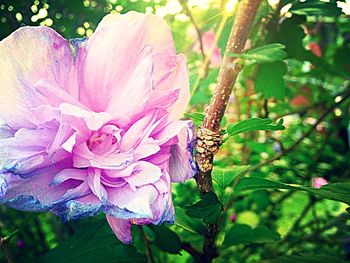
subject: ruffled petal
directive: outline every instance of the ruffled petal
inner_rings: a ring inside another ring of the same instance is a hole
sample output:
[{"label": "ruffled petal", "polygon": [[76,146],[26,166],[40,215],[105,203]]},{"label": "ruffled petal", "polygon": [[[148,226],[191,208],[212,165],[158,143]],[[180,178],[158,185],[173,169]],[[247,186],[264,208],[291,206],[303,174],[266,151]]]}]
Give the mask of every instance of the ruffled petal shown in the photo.
[{"label": "ruffled petal", "polygon": [[46,147],[55,136],[55,125],[52,126],[34,129],[26,129],[24,128],[20,129],[11,137],[0,139],[0,170],[14,172],[17,174],[24,174],[43,166],[52,163],[46,151]]},{"label": "ruffled petal", "polygon": [[182,53],[176,56],[175,63],[173,67],[169,72],[166,77],[162,78],[159,82],[152,94],[149,101],[148,100],[146,111],[155,107],[169,108],[170,113],[173,119],[177,119],[182,116],[190,100],[190,95],[188,70],[186,64],[186,58]]},{"label": "ruffled petal", "polygon": [[189,84],[185,58],[182,54],[177,56],[170,30],[164,20],[154,15],[145,15],[133,12],[121,15],[107,15],[100,23],[96,31],[89,40],[87,47],[87,55],[84,63],[83,74],[84,89],[82,99],[85,105],[90,105],[94,111],[108,111],[119,120],[120,124],[125,125],[133,121],[133,116],[158,108],[168,108],[178,100],[178,104],[171,111],[177,116],[181,115],[189,99]]},{"label": "ruffled petal", "polygon": [[[34,87],[40,80],[44,80],[49,83],[59,88],[63,93],[67,93],[76,96],[77,92],[77,87],[72,85],[74,76],[73,61],[73,54],[68,42],[52,29],[45,27],[22,27],[0,42],[0,69],[1,67],[0,76],[1,81],[0,92],[0,109],[1,107],[0,117],[10,126],[15,129],[26,127],[34,127],[28,117],[28,109],[42,104],[38,92]],[[44,86],[40,85],[40,90],[50,90],[52,86]]]},{"label": "ruffled petal", "polygon": [[135,218],[148,218],[152,219],[153,217],[151,206],[153,202],[157,197],[158,193],[154,187],[150,185],[143,186],[139,188],[135,191],[132,190],[129,185],[119,188],[107,188],[109,202],[114,205],[122,209],[126,209],[128,211],[132,212]]},{"label": "ruffled petal", "polygon": [[70,220],[74,220],[89,216],[93,216],[100,212],[102,208],[102,205],[99,199],[92,193],[85,196],[76,199],[61,203],[53,207],[51,210],[53,213],[61,217],[64,222],[66,222]]},{"label": "ruffled petal", "polygon": [[153,136],[159,145],[166,145],[170,146],[170,151],[169,172],[172,182],[182,182],[189,178],[193,177],[196,172],[196,166],[193,159],[193,155],[194,139],[195,141],[193,126],[192,122],[188,121],[172,121],[164,128]]},{"label": "ruffled petal", "polygon": [[193,158],[193,150],[195,138],[192,123],[188,121],[183,121],[186,125],[177,136],[178,140],[178,144],[171,146],[170,151],[169,173],[171,178],[171,182],[183,182],[188,179],[194,176],[197,171],[197,168]]},{"label": "ruffled petal", "polygon": [[150,163],[148,162],[140,161],[136,163],[133,173],[129,176],[123,178],[130,186],[132,190],[137,191],[137,187],[143,186],[145,185],[154,183],[159,180],[162,174],[161,169],[157,166]]},{"label": "ruffled petal", "polygon": [[48,210],[57,204],[58,201],[65,195],[67,191],[78,186],[79,184],[72,182],[65,182],[57,186],[52,186],[51,183],[54,178],[54,176],[62,170],[71,166],[71,160],[66,160],[59,163],[32,171],[33,172],[27,174],[23,177],[13,174],[9,175],[6,181],[8,181],[6,194],[0,200],[0,204],[5,204],[16,209],[26,211],[43,211]]}]

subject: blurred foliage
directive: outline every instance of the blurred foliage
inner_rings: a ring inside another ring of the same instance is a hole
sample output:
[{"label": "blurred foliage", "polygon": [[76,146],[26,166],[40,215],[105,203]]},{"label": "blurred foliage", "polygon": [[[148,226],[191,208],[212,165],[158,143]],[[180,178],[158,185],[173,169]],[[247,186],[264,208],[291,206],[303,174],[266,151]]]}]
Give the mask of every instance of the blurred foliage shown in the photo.
[{"label": "blurred foliage", "polygon": [[[214,262],[257,262],[264,259],[270,262],[341,262],[346,259],[350,260],[350,223],[347,208],[349,203],[350,161],[349,142],[350,126],[348,93],[350,86],[350,23],[349,10],[338,8],[336,1],[309,0],[305,1],[269,0],[262,3],[249,40],[248,51],[240,58],[244,66],[239,76],[223,122],[223,129],[230,137],[215,158],[214,183],[216,193],[200,199],[194,180],[181,184],[174,185],[173,193],[177,219],[173,226],[150,226],[133,228],[134,242],[132,246],[122,245],[103,221],[103,215],[63,224],[54,216],[48,213],[37,214],[20,212],[0,206],[0,236],[5,237],[15,233],[9,243],[9,250],[15,262],[126,262],[143,262],[149,253],[145,244],[145,237],[155,262],[193,262],[191,255],[183,249],[185,244],[190,244],[195,249],[201,252],[206,222],[219,220],[220,230],[217,240],[220,256]],[[0,39],[4,38],[19,27],[43,25],[50,26],[67,38],[90,37],[103,16],[109,13],[123,13],[133,10],[146,13],[155,13],[165,18],[172,30],[177,50],[187,56],[193,94],[186,118],[193,118],[197,126],[202,122],[203,112],[210,100],[219,70],[209,64],[205,67],[205,60],[200,53],[194,52],[194,46],[199,44],[195,28],[187,13],[177,1],[105,0],[77,0],[73,1],[53,0],[0,0]],[[202,33],[213,29],[217,35],[222,56],[234,18],[236,1],[190,0],[186,3],[197,26]],[[312,179],[320,176],[332,183],[319,190],[312,188]],[[257,118],[270,128],[250,126]],[[273,122],[283,117],[285,130]],[[243,126],[244,133],[231,131]],[[6,262],[4,255],[0,253],[0,262]]]}]

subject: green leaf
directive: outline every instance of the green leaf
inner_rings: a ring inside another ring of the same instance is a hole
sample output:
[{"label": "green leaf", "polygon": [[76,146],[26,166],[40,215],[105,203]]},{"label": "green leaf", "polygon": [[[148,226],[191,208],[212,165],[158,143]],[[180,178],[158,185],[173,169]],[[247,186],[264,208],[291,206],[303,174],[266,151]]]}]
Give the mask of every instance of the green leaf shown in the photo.
[{"label": "green leaf", "polygon": [[330,262],[345,263],[346,261],[340,258],[336,255],[316,254],[318,255],[285,255],[274,259],[266,260],[262,261],[262,263],[328,263]]},{"label": "green leaf", "polygon": [[341,15],[342,11],[338,8],[336,3],[334,2],[328,2],[317,0],[309,0],[305,2],[294,3],[292,7],[290,8],[289,12],[294,13],[292,14],[311,16],[336,16]]},{"label": "green leaf", "polygon": [[280,119],[274,126],[273,121],[273,119],[267,118],[263,119],[259,118],[252,118],[237,123],[228,125],[227,130],[228,135],[231,136],[241,133],[245,132],[263,130],[284,130],[285,128],[283,125],[283,119]]},{"label": "green leaf", "polygon": [[343,182],[341,183],[334,183],[325,185],[319,189],[310,187],[302,187],[302,189],[309,192],[327,199],[329,199],[346,203],[350,205],[350,182]]},{"label": "green leaf", "polygon": [[123,262],[146,262],[145,257],[137,252],[134,246],[123,244],[118,240],[106,222],[106,220],[97,220],[97,221],[87,224],[75,233],[68,239],[62,243],[56,248],[48,252],[43,258],[42,262],[59,263],[72,263],[89,262],[93,263],[104,262],[110,263]]},{"label": "green leaf", "polygon": [[266,99],[273,98],[280,100],[284,99],[286,91],[286,84],[283,76],[287,73],[287,67],[285,63],[281,61],[277,61],[270,63],[264,63],[258,66],[255,82],[255,90],[262,93]]},{"label": "green leaf", "polygon": [[186,230],[195,234],[203,235],[205,232],[205,227],[202,221],[198,219],[188,217],[183,209],[179,207],[175,207],[175,216],[176,214],[175,225],[176,225]]},{"label": "green leaf", "polygon": [[202,218],[205,223],[211,224],[215,224],[222,210],[222,207],[215,193],[211,192],[209,192],[200,200],[197,202],[191,205],[186,207],[186,214],[191,217],[198,218]]},{"label": "green leaf", "polygon": [[293,187],[286,184],[281,183],[268,180],[263,178],[257,177],[245,177],[247,178],[242,178],[237,184],[234,189],[235,193],[236,193],[249,190],[257,190],[276,189],[293,189]]},{"label": "green leaf", "polygon": [[259,47],[248,51],[242,54],[230,53],[228,54],[231,56],[255,61],[259,63],[273,62],[282,60],[286,58],[287,54],[284,49],[286,49],[284,45],[277,43],[273,43],[275,44],[270,44]]},{"label": "green leaf", "polygon": [[[186,113],[183,115],[187,118],[193,119],[192,120],[196,126],[200,126],[202,123],[204,119],[205,115],[204,113],[196,112],[192,113]],[[223,116],[221,123],[221,126],[224,127],[226,126],[227,120],[226,116]]]},{"label": "green leaf", "polygon": [[228,186],[232,184],[233,180],[238,176],[241,176],[250,166],[248,165],[244,165],[246,166],[237,166],[233,168],[228,169],[224,169],[216,167],[214,167],[214,169],[212,173],[214,183],[214,187],[216,185],[218,189],[217,189],[221,202],[225,203],[225,190]]},{"label": "green leaf", "polygon": [[225,190],[232,182],[236,177],[244,173],[250,166],[251,165],[245,165],[243,166],[237,166],[233,168],[228,168],[224,169],[215,167],[212,173],[214,182],[222,189]]},{"label": "green leaf", "polygon": [[179,254],[179,253],[181,249],[181,241],[177,234],[175,232],[164,226],[160,227],[154,227],[153,230],[155,234],[155,240],[154,242],[157,247],[162,250],[169,253],[174,254]]},{"label": "green leaf", "polygon": [[274,242],[280,239],[279,234],[275,232],[270,230],[264,226],[259,226],[253,229],[249,225],[241,224],[236,224],[226,233],[224,241],[222,246],[227,247],[234,245],[240,244],[259,243],[265,243]]},{"label": "green leaf", "polygon": [[193,119],[192,120],[195,125],[196,126],[200,126],[203,121],[205,116],[204,113],[196,112],[192,113],[186,113],[183,115],[187,118]]},{"label": "green leaf", "polygon": [[291,185],[273,181],[267,179],[256,177],[250,177],[248,178],[244,178],[240,180],[234,189],[236,194],[243,191],[254,190],[285,189],[306,191],[324,198],[342,202],[350,204],[350,182],[328,184],[318,189],[312,187],[297,185]]}]

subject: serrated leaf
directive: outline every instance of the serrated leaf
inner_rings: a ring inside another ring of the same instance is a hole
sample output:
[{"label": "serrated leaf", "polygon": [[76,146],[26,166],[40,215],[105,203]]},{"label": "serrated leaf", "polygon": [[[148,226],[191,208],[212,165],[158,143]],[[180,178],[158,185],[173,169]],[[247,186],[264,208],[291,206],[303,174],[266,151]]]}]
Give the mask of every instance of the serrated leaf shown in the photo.
[{"label": "serrated leaf", "polygon": [[181,208],[179,207],[175,207],[175,225],[176,225],[186,230],[195,234],[203,235],[205,232],[205,227],[201,220],[200,219],[192,218],[186,215],[185,211]]},{"label": "serrated leaf", "polygon": [[271,230],[264,226],[259,226],[253,229],[249,225],[243,224],[236,224],[226,233],[224,241],[222,246],[227,247],[234,245],[240,244],[259,243],[265,243],[274,242],[280,239],[279,234]]},{"label": "serrated leaf", "polygon": [[160,226],[162,227],[154,227],[153,230],[155,234],[155,240],[154,242],[157,247],[162,250],[171,254],[179,254],[179,253],[181,249],[181,241],[177,234],[175,232],[164,226]]},{"label": "serrated leaf", "polygon": [[186,214],[191,217],[198,218],[202,218],[205,223],[212,224],[216,223],[217,220],[222,210],[222,207],[215,193],[211,192],[209,192],[198,201],[195,203],[191,205],[186,207]]},{"label": "serrated leaf", "polygon": [[277,61],[270,63],[264,63],[259,65],[256,76],[255,81],[255,90],[262,93],[266,99],[273,98],[281,100],[284,99],[286,91],[286,84],[283,76],[287,73],[287,67],[285,63],[281,61]]},{"label": "serrated leaf", "polygon": [[267,179],[256,177],[247,177],[249,178],[244,178],[240,180],[233,190],[237,193],[244,191],[252,190],[285,189],[306,191],[324,198],[342,202],[350,204],[350,182],[328,184],[318,189],[312,187],[297,185],[291,185],[273,181]]},{"label": "serrated leaf", "polygon": [[284,45],[277,43],[273,43],[275,44],[270,44],[266,45],[253,49],[249,50],[243,54],[229,53],[230,56],[251,60],[255,61],[259,63],[273,62],[282,60],[286,58],[287,54],[284,49],[286,49]]},{"label": "serrated leaf", "polygon": [[94,222],[87,224],[54,249],[48,252],[43,258],[42,262],[59,263],[72,263],[89,262],[93,263],[104,262],[108,263],[129,262],[147,262],[144,256],[138,253],[135,247],[131,245],[126,245],[120,242],[113,233],[105,220],[99,220]]},{"label": "serrated leaf", "polygon": [[265,130],[284,130],[285,128],[283,125],[283,119],[281,119],[275,124],[273,124],[273,120],[269,118],[263,118],[265,119],[259,118],[252,118],[250,119],[239,122],[235,124],[229,124],[227,128],[227,133],[230,137],[231,136],[244,132],[252,131]]}]

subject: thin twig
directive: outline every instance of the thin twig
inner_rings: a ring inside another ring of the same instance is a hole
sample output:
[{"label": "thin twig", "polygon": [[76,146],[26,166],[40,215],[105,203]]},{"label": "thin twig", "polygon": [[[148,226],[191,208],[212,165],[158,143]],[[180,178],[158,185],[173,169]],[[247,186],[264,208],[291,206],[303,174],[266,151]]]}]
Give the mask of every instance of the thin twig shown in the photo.
[{"label": "thin twig", "polygon": [[290,228],[288,232],[280,242],[280,243],[284,243],[289,240],[290,237],[299,226],[301,222],[309,211],[313,206],[315,203],[315,199],[313,199],[311,198],[306,205],[302,211],[299,216],[294,222],[292,226]]},{"label": "thin twig", "polygon": [[203,59],[205,60],[206,55],[205,54],[203,43],[202,34],[201,30],[197,24],[194,18],[185,1],[183,0],[178,0],[183,9],[185,13],[189,18],[191,20],[192,24],[194,27],[196,31],[198,39],[200,45],[200,49]]},{"label": "thin twig", "polygon": [[142,227],[143,226],[139,226],[141,232],[145,245],[146,249],[146,253],[148,258],[151,262],[151,263],[155,263],[155,259],[154,258],[151,250],[151,246],[148,238]]},{"label": "thin twig", "polygon": [[12,256],[9,250],[8,244],[10,240],[10,238],[6,237],[4,238],[0,238],[0,241],[1,247],[3,251],[8,263],[14,263],[14,261]]},{"label": "thin twig", "polygon": [[196,249],[192,247],[192,245],[186,242],[182,242],[181,244],[181,248],[189,253],[194,258],[196,262],[199,262],[202,256],[202,254],[196,250]]},{"label": "thin twig", "polygon": [[[193,86],[191,93],[191,97],[194,95],[199,86],[201,80],[207,76],[208,74],[210,60],[213,52],[215,48],[215,45],[213,45],[207,53],[208,53],[205,57],[204,61],[199,71],[199,74]],[[216,34],[216,41],[219,39],[223,31],[225,25],[227,21],[229,16],[225,13],[224,12],[223,18],[220,23],[217,30]]]},{"label": "thin twig", "polygon": [[325,225],[317,231],[314,231],[308,235],[306,235],[300,239],[299,239],[294,242],[289,243],[289,245],[284,252],[280,252],[281,255],[284,254],[292,248],[300,244],[302,245],[306,244],[303,242],[311,241],[313,240],[327,230],[333,227],[334,226],[336,226],[341,223],[345,222],[350,219],[349,215],[347,214],[343,214],[338,217],[337,217],[332,221]]},{"label": "thin twig", "polygon": [[323,113],[312,127],[303,135],[289,147],[287,148],[279,154],[274,157],[263,162],[248,169],[247,170],[246,172],[251,172],[271,163],[276,160],[277,160],[293,151],[304,139],[311,135],[316,128],[329,114],[333,112],[333,110],[339,106],[350,97],[350,89],[347,90],[347,91],[343,93],[343,96],[341,100],[334,104],[327,110]]}]

